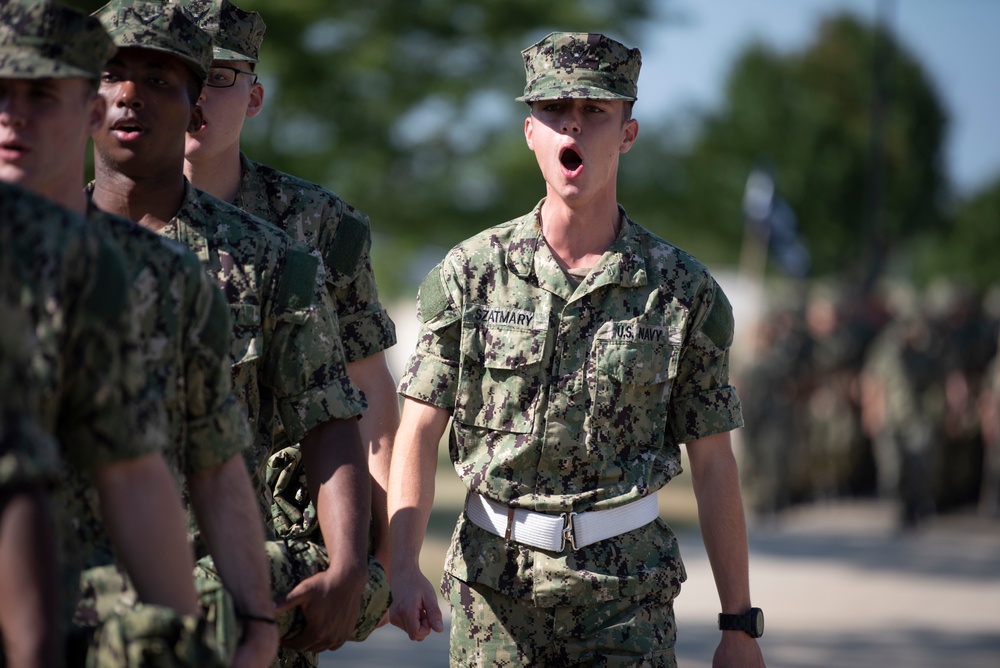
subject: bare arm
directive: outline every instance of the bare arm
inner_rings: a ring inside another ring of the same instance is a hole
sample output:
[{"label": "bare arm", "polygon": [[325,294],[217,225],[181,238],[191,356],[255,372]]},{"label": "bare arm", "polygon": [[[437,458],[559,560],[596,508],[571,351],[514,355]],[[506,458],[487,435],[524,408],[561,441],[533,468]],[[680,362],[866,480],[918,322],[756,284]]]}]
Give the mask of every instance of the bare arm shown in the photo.
[{"label": "bare arm", "polygon": [[40,668],[57,665],[59,642],[57,593],[56,584],[58,579],[53,528],[42,492],[28,487],[0,496],[0,576],[0,633],[3,639],[3,650],[7,665],[13,668]]},{"label": "bare arm", "polygon": [[[720,599],[722,612],[737,614],[745,613],[751,606],[747,533],[736,461],[732,451],[729,433],[723,433],[692,441],[687,446],[702,535]],[[740,667],[763,667],[764,663],[757,641],[742,631],[724,631],[713,662],[713,668]]]},{"label": "bare arm", "polygon": [[98,470],[93,477],[100,500],[101,513],[118,557],[125,567],[142,601],[171,608],[180,614],[195,616],[199,615],[193,579],[193,557],[187,538],[186,520],[177,487],[162,455],[157,452],[135,459],[115,463]]},{"label": "bare arm", "polygon": [[364,393],[369,407],[360,420],[359,427],[362,442],[367,448],[368,464],[372,482],[372,513],[375,529],[374,555],[387,570],[390,566],[389,520],[387,502],[387,493],[393,440],[400,421],[398,399],[395,389],[395,383],[388,368],[384,351],[347,365],[348,374],[352,382]]},{"label": "bare arm", "polygon": [[[269,568],[264,549],[264,534],[262,522],[248,472],[242,456],[236,455],[217,467],[188,476],[188,485],[192,504],[198,523],[223,583],[232,597],[237,611],[255,617],[270,618],[274,616]],[[274,625],[256,621],[248,621],[236,655],[235,666],[270,666],[278,647],[277,629]]]},{"label": "bare arm", "polygon": [[400,424],[395,441],[388,494],[392,545],[392,588],[393,600],[390,612],[390,621],[407,632],[411,640],[423,640],[431,631],[442,632],[443,624],[435,589],[420,571],[419,556],[433,503],[438,444],[447,426],[450,415],[446,409],[410,399],[405,399]]},{"label": "bare arm", "polygon": [[371,495],[369,474],[356,418],[333,420],[315,428],[303,438],[301,444],[304,466],[311,496],[316,506],[320,528],[327,548],[330,564],[327,570],[303,581],[288,594],[278,608],[279,613],[300,605],[307,621],[307,628],[286,645],[302,651],[322,651],[339,647],[352,635],[360,612],[361,595],[368,577],[367,550]]}]

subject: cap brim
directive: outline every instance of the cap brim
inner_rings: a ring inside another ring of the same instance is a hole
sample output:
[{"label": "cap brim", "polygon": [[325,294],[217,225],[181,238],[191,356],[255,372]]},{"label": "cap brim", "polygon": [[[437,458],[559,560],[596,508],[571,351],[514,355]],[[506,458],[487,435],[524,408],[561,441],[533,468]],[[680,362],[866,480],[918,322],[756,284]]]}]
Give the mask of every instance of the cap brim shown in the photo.
[{"label": "cap brim", "polygon": [[251,57],[242,53],[228,49],[213,46],[213,60],[232,61],[253,63],[255,64],[259,62],[259,59]]},{"label": "cap brim", "polygon": [[100,73],[69,63],[52,59],[38,54],[26,53],[22,47],[18,47],[14,52],[9,52],[5,49],[0,49],[0,76],[14,79],[73,78],[99,79]]},{"label": "cap brim", "polygon": [[535,92],[515,98],[516,101],[529,102],[548,100],[577,99],[634,101],[638,98],[634,96],[628,96],[604,90],[596,89],[582,89],[570,90],[566,90]]}]

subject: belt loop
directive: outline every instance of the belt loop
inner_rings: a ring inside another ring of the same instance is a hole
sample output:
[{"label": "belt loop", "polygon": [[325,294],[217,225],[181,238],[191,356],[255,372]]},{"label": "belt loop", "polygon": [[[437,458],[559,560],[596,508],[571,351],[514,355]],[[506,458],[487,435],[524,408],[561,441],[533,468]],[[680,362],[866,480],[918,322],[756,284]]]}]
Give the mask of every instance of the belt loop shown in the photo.
[{"label": "belt loop", "polygon": [[505,540],[509,541],[511,540],[512,530],[514,522],[515,508],[513,507],[508,507],[507,512],[507,519],[506,530],[504,536]]}]

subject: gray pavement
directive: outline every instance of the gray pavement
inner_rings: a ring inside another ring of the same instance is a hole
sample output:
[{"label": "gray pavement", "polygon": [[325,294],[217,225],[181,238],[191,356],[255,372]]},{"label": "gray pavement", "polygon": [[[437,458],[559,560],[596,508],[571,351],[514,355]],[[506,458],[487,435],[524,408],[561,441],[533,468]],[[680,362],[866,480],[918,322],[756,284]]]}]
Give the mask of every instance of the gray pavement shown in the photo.
[{"label": "gray pavement", "polygon": [[[893,507],[875,502],[842,502],[798,508],[784,516],[780,522],[751,525],[751,576],[754,602],[765,610],[767,625],[761,643],[769,668],[997,668],[1000,664],[1000,523],[965,514],[938,517],[919,532],[901,535],[895,530]],[[714,627],[719,602],[698,532],[689,531],[679,534],[689,577],[676,604],[679,633],[677,652],[680,668],[709,668],[719,632]],[[367,641],[321,655],[321,667],[410,668],[438,668],[447,665],[447,632],[413,644],[396,628],[382,628]]]}]

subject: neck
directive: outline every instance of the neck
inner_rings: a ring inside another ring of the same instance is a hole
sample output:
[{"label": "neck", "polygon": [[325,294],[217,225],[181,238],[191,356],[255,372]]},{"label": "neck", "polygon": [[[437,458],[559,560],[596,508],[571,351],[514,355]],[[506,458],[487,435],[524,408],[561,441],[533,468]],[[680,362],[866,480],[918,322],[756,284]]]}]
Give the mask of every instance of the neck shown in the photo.
[{"label": "neck", "polygon": [[[37,194],[44,196],[60,206],[82,216],[86,216],[87,210],[87,197],[83,188],[82,177],[74,183],[65,184],[60,187],[48,189],[47,191],[39,191]],[[82,174],[82,164],[81,166],[80,174]]]},{"label": "neck", "polygon": [[122,216],[154,231],[159,231],[175,216],[183,201],[185,182],[182,173],[178,172],[175,178],[163,178],[162,174],[154,177],[134,177],[110,168],[99,160],[95,167],[95,183],[92,198],[94,205],[104,211]]},{"label": "neck", "polygon": [[46,198],[60,206],[77,214],[85,216],[87,211],[87,197],[83,187],[84,161],[84,151],[80,150],[78,160],[67,158],[60,169],[54,173],[50,173],[40,182],[26,186],[36,194]]},{"label": "neck", "polygon": [[551,192],[542,205],[540,213],[543,237],[557,260],[567,269],[593,267],[608,248],[614,243],[620,228],[620,213],[614,196],[600,203],[590,202],[585,206],[577,207],[557,197],[552,197]]},{"label": "neck", "polygon": [[184,174],[195,187],[231,204],[235,203],[240,187],[242,176],[242,171],[238,147],[237,149],[214,158],[203,160],[197,160],[185,159]]}]

